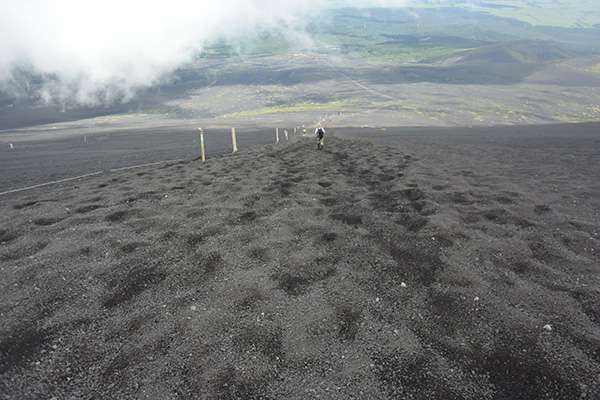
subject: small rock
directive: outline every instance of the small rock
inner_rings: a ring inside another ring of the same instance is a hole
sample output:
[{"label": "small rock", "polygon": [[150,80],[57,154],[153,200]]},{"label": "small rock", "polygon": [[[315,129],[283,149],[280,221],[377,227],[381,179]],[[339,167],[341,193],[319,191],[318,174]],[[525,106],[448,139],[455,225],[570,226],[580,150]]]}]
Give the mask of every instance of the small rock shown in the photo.
[{"label": "small rock", "polygon": [[191,310],[194,311],[198,310],[197,309],[197,307],[195,306],[191,306]]},{"label": "small rock", "polygon": [[544,330],[549,332],[552,331],[553,327],[552,329],[551,325],[548,324],[543,327]]},{"label": "small rock", "polygon": [[407,284],[403,282],[402,282],[400,286],[404,288],[408,287],[407,286]]},{"label": "small rock", "polygon": [[475,302],[476,300],[476,302],[480,300],[480,298],[479,297],[475,297],[474,300]]}]

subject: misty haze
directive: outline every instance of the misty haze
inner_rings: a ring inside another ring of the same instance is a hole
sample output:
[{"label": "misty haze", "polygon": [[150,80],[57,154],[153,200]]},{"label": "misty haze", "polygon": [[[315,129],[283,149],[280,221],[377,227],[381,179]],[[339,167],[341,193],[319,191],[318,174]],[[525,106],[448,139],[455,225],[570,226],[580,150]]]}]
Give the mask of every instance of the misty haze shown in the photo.
[{"label": "misty haze", "polygon": [[[593,0],[327,0],[115,1],[33,0],[0,3],[0,272],[0,398],[5,399],[314,399],[600,399],[600,6]],[[323,143],[315,141],[318,125],[324,128]]]}]

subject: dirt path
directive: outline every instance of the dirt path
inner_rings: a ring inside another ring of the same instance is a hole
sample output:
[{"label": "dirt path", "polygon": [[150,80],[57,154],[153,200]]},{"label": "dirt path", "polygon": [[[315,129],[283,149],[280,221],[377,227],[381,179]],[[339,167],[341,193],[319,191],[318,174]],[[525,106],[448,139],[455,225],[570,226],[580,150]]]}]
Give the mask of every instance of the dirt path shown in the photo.
[{"label": "dirt path", "polygon": [[321,60],[346,80],[352,83],[365,91],[380,97],[383,97],[396,102],[402,103],[404,101],[402,100],[382,93],[374,90],[358,82],[342,72],[327,60]]}]

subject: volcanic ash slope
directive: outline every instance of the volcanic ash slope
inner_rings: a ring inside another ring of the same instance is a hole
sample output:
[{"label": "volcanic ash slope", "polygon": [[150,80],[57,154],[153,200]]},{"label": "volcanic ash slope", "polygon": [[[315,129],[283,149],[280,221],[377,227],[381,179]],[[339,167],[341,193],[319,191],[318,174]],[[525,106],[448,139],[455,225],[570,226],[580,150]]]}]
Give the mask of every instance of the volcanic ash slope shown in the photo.
[{"label": "volcanic ash slope", "polygon": [[[237,154],[106,174],[64,186],[6,196],[2,202],[0,261],[2,266],[0,352],[0,392],[3,398],[274,398],[307,399],[463,398],[480,399],[595,397],[599,392],[599,358],[598,222],[568,206],[575,200],[584,203],[584,210],[598,209],[600,187],[580,184],[597,176],[598,165],[566,169],[567,158],[550,158],[544,149],[509,151],[497,146],[393,140],[346,139],[329,135],[321,152],[310,138],[243,150]],[[567,196],[549,189],[552,180],[571,190]]]}]

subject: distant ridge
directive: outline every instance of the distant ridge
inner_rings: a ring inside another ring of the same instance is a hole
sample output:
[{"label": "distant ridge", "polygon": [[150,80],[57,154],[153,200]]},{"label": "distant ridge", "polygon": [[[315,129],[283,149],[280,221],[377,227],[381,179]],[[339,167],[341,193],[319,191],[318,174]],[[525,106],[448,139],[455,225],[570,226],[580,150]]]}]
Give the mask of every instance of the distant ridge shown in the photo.
[{"label": "distant ridge", "polygon": [[457,62],[463,64],[496,64],[500,63],[517,64],[537,64],[551,61],[567,59],[575,55],[555,44],[549,42],[525,40],[515,40],[481,47],[476,49],[456,53],[453,57],[460,57]]}]

